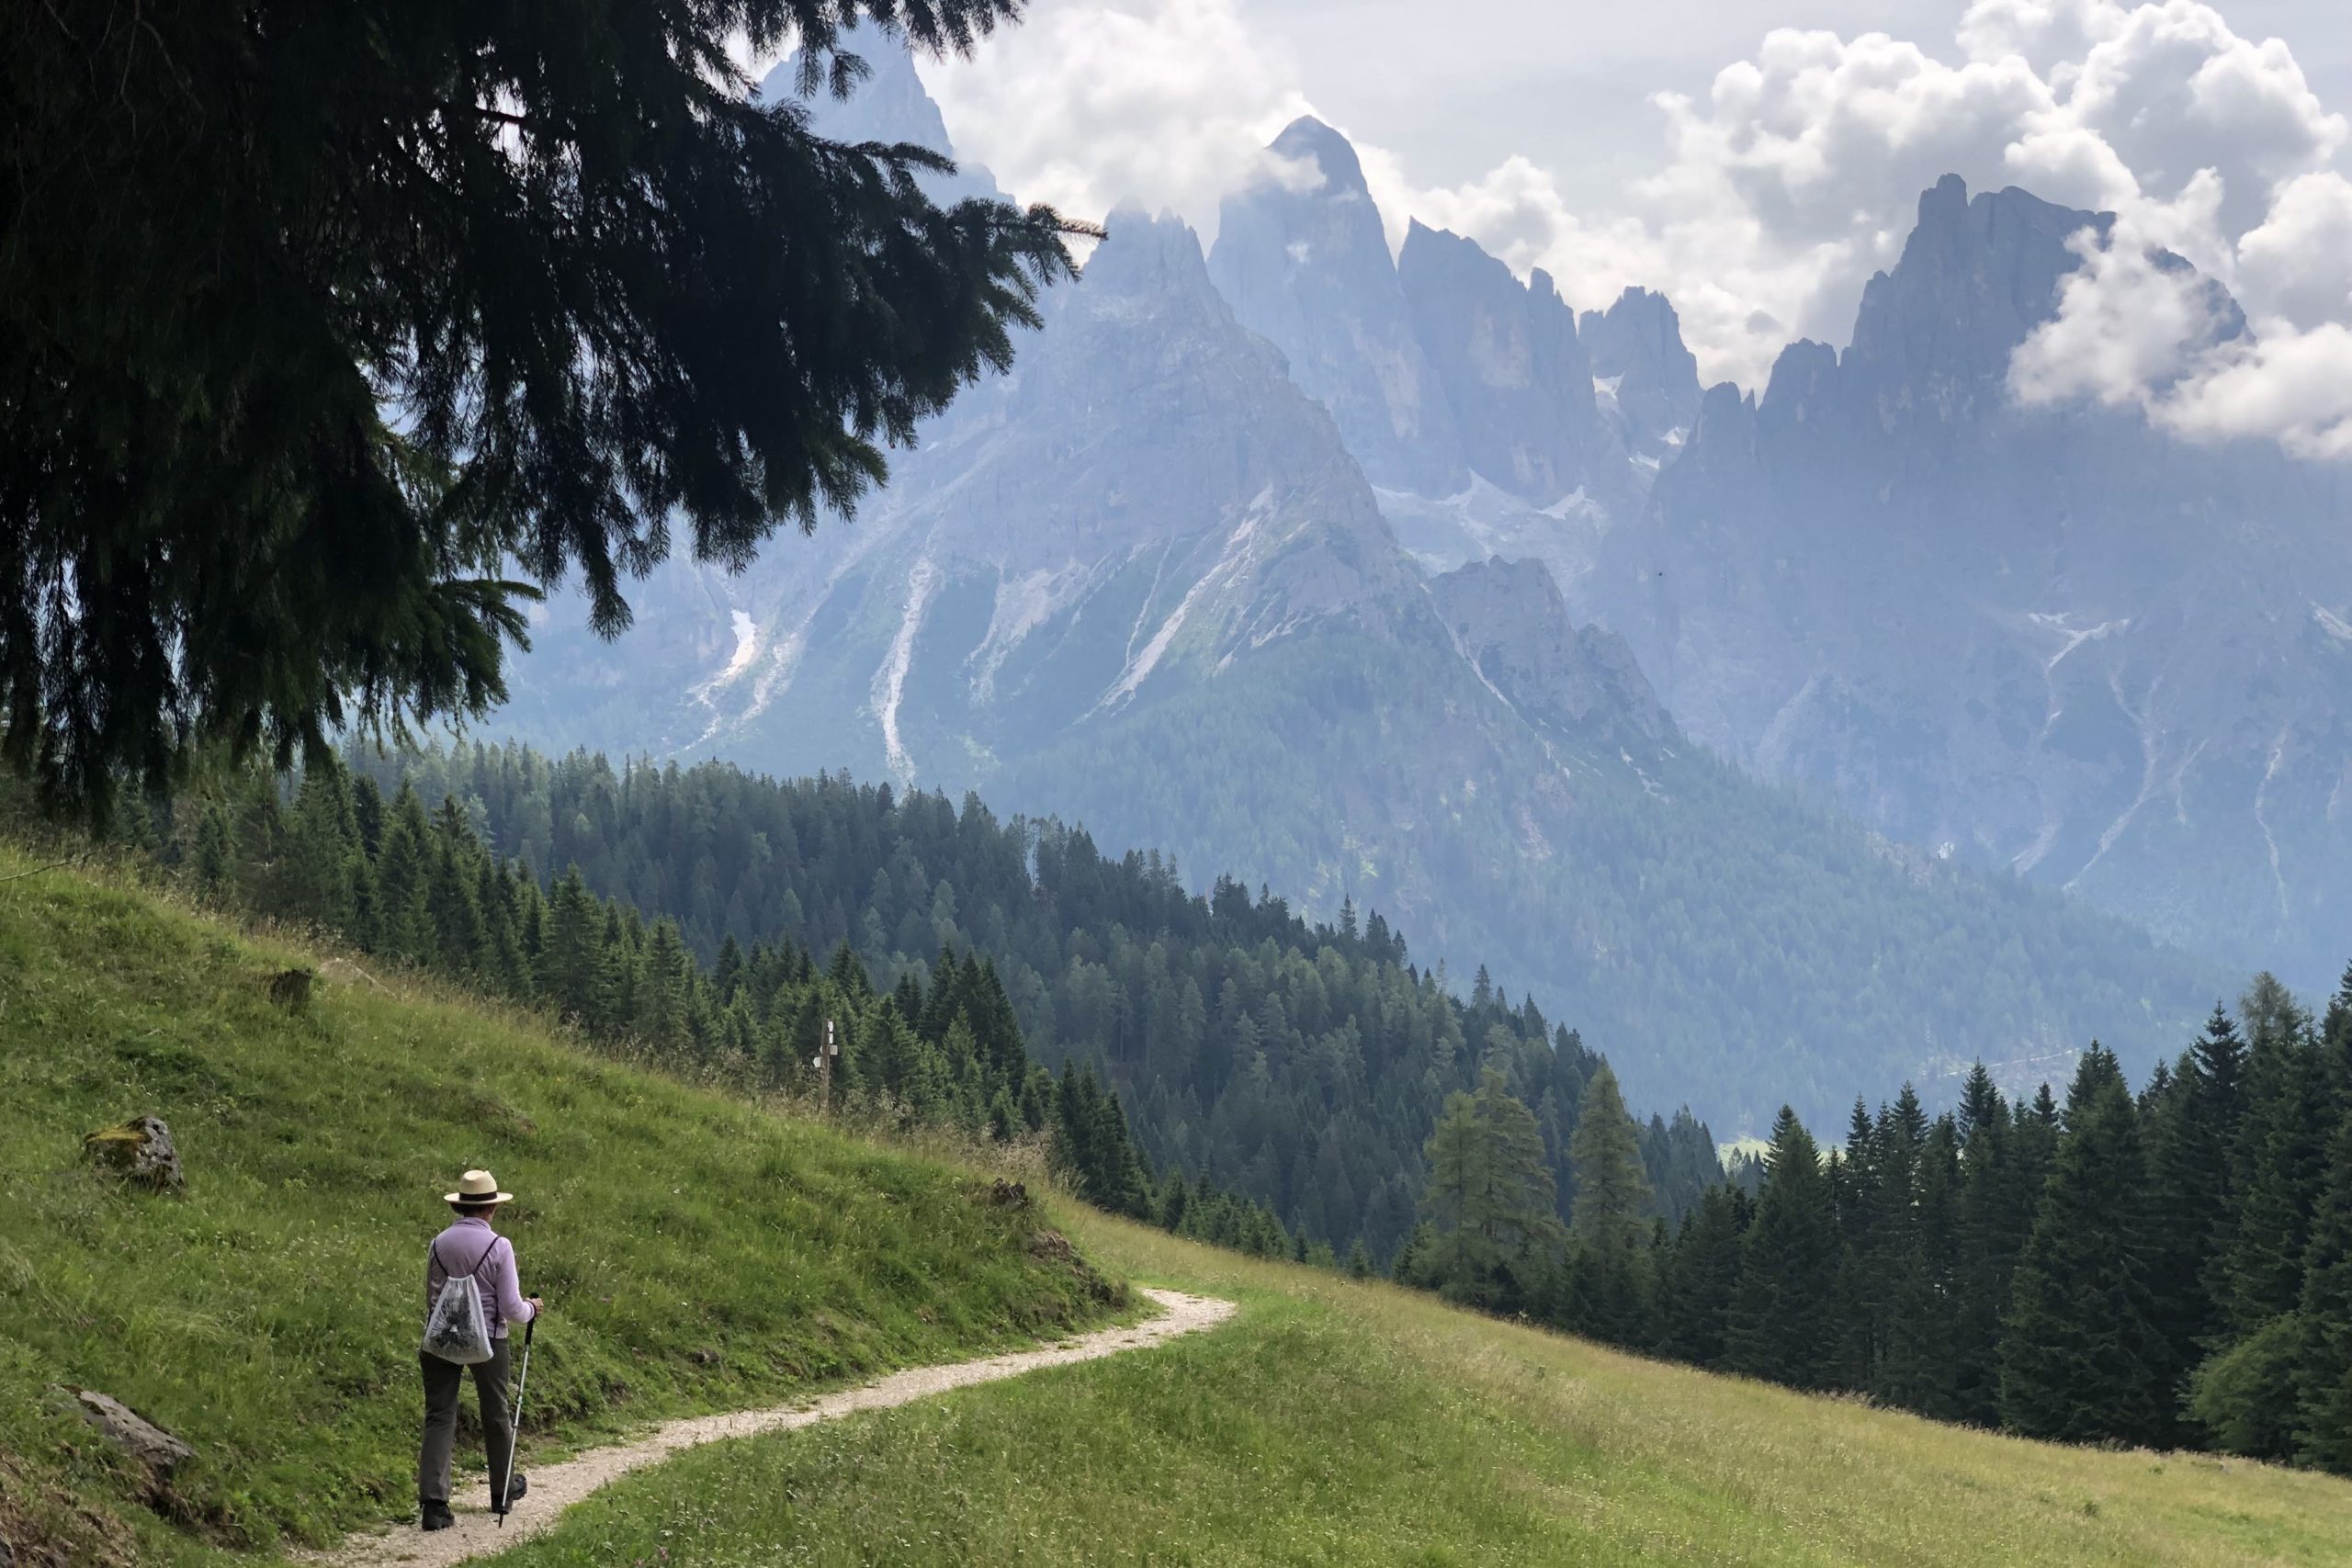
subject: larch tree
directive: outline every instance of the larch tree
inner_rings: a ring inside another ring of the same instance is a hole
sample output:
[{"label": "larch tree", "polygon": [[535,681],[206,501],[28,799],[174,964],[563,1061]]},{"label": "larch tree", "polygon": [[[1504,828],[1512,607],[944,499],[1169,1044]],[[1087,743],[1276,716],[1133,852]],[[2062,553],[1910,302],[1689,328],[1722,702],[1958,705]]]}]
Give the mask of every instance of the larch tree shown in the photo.
[{"label": "larch tree", "polygon": [[1554,1246],[1559,1235],[1555,1182],[1545,1164],[1541,1134],[1529,1109],[1510,1093],[1503,1070],[1491,1065],[1484,1070],[1476,1091],[1450,1095],[1424,1151],[1430,1176],[1424,1208],[1434,1225],[1434,1235],[1420,1265],[1442,1290],[1483,1305],[1500,1305],[1525,1288],[1512,1268],[1529,1255]]},{"label": "larch tree", "polygon": [[1566,1316],[1583,1331],[1623,1343],[1638,1336],[1648,1259],[1645,1245],[1651,1227],[1652,1191],[1644,1168],[1637,1131],[1626,1110],[1613,1070],[1603,1061],[1586,1084],[1568,1150],[1574,1185]]}]

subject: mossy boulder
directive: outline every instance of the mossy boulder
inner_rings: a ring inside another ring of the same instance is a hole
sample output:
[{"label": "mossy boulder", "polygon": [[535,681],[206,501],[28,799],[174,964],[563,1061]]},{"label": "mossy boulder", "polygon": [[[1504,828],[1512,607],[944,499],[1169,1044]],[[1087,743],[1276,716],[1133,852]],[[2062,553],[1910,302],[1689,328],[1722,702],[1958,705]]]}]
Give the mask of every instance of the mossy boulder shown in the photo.
[{"label": "mossy boulder", "polygon": [[102,1169],[111,1171],[131,1183],[159,1192],[183,1192],[186,1183],[180,1158],[167,1124],[154,1116],[141,1116],[87,1134],[83,1142],[85,1153]]}]

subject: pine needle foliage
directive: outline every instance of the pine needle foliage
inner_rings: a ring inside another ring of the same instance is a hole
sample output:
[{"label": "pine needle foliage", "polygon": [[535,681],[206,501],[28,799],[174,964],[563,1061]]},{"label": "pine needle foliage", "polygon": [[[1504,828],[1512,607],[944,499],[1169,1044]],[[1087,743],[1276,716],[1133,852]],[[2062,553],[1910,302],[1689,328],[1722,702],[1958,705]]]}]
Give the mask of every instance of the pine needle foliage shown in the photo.
[{"label": "pine needle foliage", "polygon": [[[601,632],[628,625],[623,584],[684,545],[697,559],[741,568],[781,525],[846,513],[888,473],[884,453],[977,376],[1006,366],[1041,287],[1073,274],[1069,224],[1049,209],[975,199],[935,205],[917,179],[948,165],[920,147],[835,144],[811,132],[805,99],[848,91],[866,70],[842,36],[861,23],[933,52],[964,50],[1019,11],[1018,0],[576,0],[533,6],[458,0],[144,7],[114,0],[49,0],[0,17],[0,749],[50,802],[104,820],[118,780],[178,777],[200,741],[289,761],[338,728],[480,714],[503,697],[502,652],[525,637],[524,601],[577,570]],[[771,55],[798,45],[797,96],[762,102],[730,48]]]}]

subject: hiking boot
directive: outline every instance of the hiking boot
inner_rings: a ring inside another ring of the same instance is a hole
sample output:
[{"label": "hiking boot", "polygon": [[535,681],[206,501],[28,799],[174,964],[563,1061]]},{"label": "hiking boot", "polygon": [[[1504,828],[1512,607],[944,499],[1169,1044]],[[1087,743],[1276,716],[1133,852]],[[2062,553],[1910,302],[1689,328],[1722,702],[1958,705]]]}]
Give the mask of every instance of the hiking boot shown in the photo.
[{"label": "hiking boot", "polygon": [[502,1515],[510,1511],[513,1504],[521,1500],[527,1493],[527,1476],[519,1472],[511,1476],[508,1495],[503,1499],[493,1498],[492,1507],[493,1513]]},{"label": "hiking boot", "polygon": [[452,1528],[455,1522],[453,1513],[447,1503],[427,1500],[422,1503],[420,1527],[423,1531],[435,1531]]}]

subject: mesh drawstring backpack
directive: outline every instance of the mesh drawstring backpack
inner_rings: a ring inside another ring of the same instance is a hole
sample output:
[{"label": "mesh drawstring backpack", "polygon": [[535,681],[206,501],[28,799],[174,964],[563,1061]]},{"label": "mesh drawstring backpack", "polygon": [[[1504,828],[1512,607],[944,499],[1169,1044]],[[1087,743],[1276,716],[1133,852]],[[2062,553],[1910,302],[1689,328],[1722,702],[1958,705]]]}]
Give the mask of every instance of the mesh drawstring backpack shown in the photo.
[{"label": "mesh drawstring backpack", "polygon": [[476,1277],[496,1248],[499,1237],[493,1236],[470,1270],[462,1275],[449,1274],[429,1313],[422,1343],[423,1351],[457,1365],[474,1365],[491,1360],[495,1353]]}]

